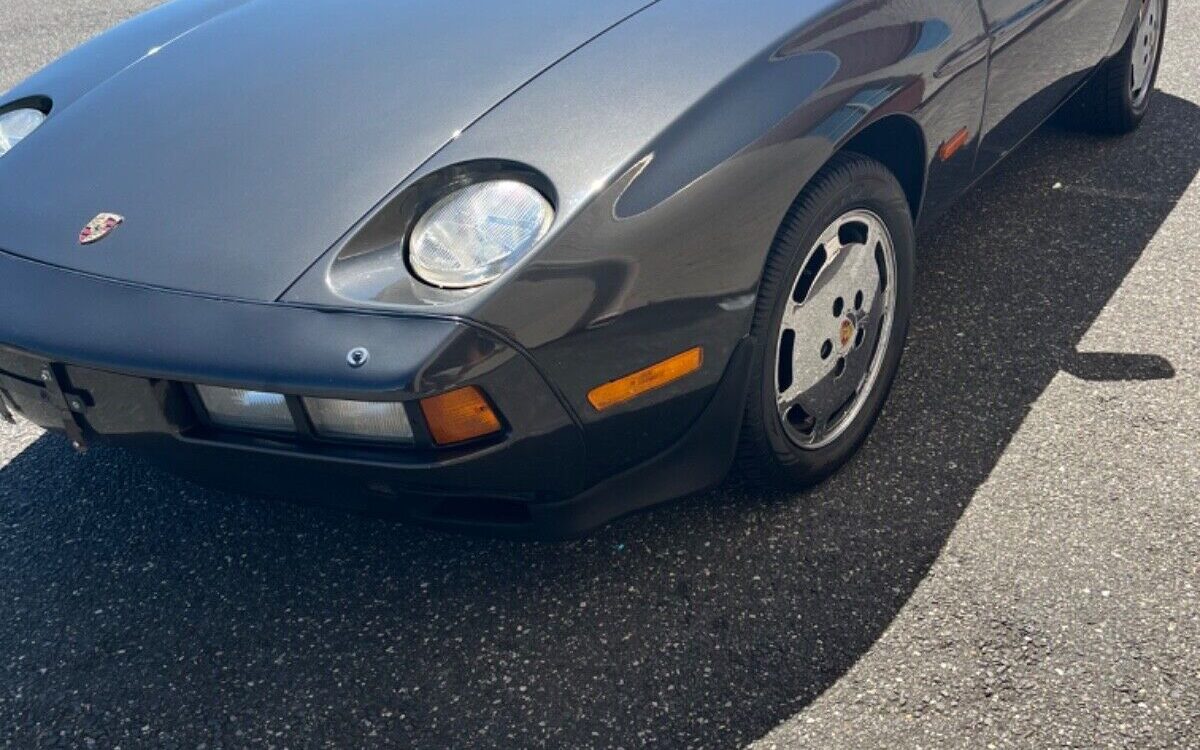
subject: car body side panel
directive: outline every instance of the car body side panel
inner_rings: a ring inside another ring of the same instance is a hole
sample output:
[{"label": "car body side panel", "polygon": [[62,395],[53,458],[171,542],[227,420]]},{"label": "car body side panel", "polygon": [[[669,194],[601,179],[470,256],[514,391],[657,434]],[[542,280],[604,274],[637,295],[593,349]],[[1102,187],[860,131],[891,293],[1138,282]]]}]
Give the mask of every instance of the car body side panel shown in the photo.
[{"label": "car body side panel", "polygon": [[1110,51],[1127,14],[1129,0],[980,0],[993,41],[985,118],[985,135],[980,149],[978,171],[986,171],[1014,148],[1052,113]]},{"label": "car body side panel", "polygon": [[[978,6],[953,0],[740,3],[732,0],[665,1],[589,45],[539,77],[432,159],[413,179],[451,165],[501,155],[545,173],[558,193],[559,219],[548,242],[501,282],[471,295],[439,293],[406,276],[380,294],[379,303],[459,313],[496,329],[527,348],[585,422],[594,471],[602,476],[664,446],[681,433],[700,411],[738,341],[748,333],[760,273],[782,218],[798,193],[838,146],[879,117],[895,114],[915,119],[925,134],[927,155],[961,129],[977,133],[982,113],[986,71],[986,39]],[[698,344],[706,349],[700,374],[601,415],[585,401],[589,389]],[[970,179],[974,141],[951,161],[930,170],[930,201],[943,204]],[[287,299],[346,305],[324,287],[324,262],[289,292]]]}]

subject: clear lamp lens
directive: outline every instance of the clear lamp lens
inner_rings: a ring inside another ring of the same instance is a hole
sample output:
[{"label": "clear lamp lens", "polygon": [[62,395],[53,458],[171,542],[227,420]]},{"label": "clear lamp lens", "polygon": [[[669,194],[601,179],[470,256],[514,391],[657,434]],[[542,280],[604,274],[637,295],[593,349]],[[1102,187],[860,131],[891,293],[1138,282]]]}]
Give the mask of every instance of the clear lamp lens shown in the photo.
[{"label": "clear lamp lens", "polygon": [[292,432],[296,429],[284,395],[275,393],[197,385],[197,390],[211,420],[218,425],[231,428],[283,432]]},{"label": "clear lamp lens", "polygon": [[514,180],[499,180],[479,183],[455,192],[435,204],[416,224],[409,244],[409,259],[414,272],[427,283],[444,288],[468,288],[488,283],[503,273],[545,236],[554,218],[554,211],[548,200],[530,185]]},{"label": "clear lamp lens", "polygon": [[4,155],[43,123],[46,117],[44,113],[36,109],[16,109],[0,115],[0,156]]},{"label": "clear lamp lens", "polygon": [[320,435],[327,438],[390,441],[410,443],[413,438],[413,430],[403,404],[394,402],[366,402],[305,398],[304,403],[316,431]]}]

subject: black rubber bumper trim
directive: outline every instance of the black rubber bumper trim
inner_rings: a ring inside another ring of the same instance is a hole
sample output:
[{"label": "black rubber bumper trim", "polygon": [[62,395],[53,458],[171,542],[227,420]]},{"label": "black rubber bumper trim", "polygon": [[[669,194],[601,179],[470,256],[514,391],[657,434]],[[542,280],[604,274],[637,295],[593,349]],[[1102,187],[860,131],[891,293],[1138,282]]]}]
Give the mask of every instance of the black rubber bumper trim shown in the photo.
[{"label": "black rubber bumper trim", "polygon": [[[144,377],[335,397],[366,396],[408,398],[423,396],[457,384],[429,364],[452,348],[453,340],[495,338],[487,329],[456,318],[426,315],[387,314],[371,310],[328,310],[291,305],[220,298],[147,287],[93,276],[0,252],[0,276],[4,281],[4,293],[0,298],[0,344],[56,362]],[[372,353],[368,366],[355,369],[347,365],[348,352],[361,346]],[[526,360],[552,392],[527,352],[496,340]]]}]

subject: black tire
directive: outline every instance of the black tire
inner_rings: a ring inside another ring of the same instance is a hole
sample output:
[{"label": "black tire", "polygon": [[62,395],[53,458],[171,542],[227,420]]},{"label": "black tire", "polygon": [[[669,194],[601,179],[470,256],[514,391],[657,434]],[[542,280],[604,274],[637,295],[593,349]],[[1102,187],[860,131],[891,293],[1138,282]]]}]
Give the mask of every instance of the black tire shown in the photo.
[{"label": "black tire", "polygon": [[1135,100],[1132,82],[1134,55],[1144,53],[1139,43],[1139,23],[1135,22],[1134,28],[1121,51],[1102,65],[1092,78],[1065,107],[1061,122],[1078,130],[1105,135],[1125,135],[1137,129],[1149,111],[1162,57],[1169,1],[1161,0],[1160,36],[1152,64],[1150,76],[1145,85],[1148,93],[1139,101]]},{"label": "black tire", "polygon": [[[860,154],[845,152],[836,155],[816,176],[792,205],[779,231],[767,261],[759,291],[751,332],[757,341],[738,453],[738,472],[752,483],[775,488],[793,488],[814,485],[835,472],[850,458],[866,438],[883,407],[899,367],[911,313],[915,259],[915,241],[912,216],[907,197],[893,174],[881,163]],[[894,246],[896,295],[892,324],[878,377],[858,412],[833,442],[820,448],[801,448],[786,434],[776,401],[776,361],[784,312],[810,252],[828,226],[849,212],[862,209],[874,213],[888,229]]]}]

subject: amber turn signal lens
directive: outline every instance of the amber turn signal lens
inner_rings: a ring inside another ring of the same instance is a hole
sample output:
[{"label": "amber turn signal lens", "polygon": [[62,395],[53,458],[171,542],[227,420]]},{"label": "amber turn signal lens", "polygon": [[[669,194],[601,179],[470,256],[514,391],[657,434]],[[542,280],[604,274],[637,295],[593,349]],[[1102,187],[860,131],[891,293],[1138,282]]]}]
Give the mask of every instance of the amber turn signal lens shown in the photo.
[{"label": "amber turn signal lens", "polygon": [[939,159],[944,162],[948,161],[966,145],[970,139],[970,132],[967,128],[962,128],[949,139],[940,146],[938,152]]},{"label": "amber turn signal lens", "polygon": [[601,411],[631,400],[650,391],[660,388],[699,370],[703,362],[703,348],[696,347],[637,372],[595,388],[588,395],[588,399],[594,408]]},{"label": "amber turn signal lens", "polygon": [[481,390],[475,386],[471,386],[421,400],[420,405],[433,438],[438,445],[450,445],[501,432],[502,424]]}]

